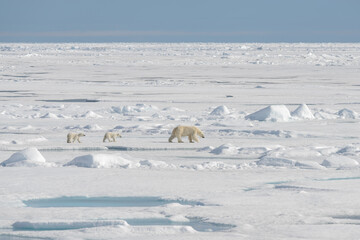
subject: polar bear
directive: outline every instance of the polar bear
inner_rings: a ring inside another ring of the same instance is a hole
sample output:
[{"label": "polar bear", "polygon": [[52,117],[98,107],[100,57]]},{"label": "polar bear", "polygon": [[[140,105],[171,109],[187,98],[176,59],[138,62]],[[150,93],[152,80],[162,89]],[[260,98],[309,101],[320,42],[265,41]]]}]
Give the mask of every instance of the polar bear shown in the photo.
[{"label": "polar bear", "polygon": [[105,140],[108,140],[110,143],[112,138],[113,142],[115,142],[115,138],[117,137],[121,138],[122,136],[121,137],[120,133],[110,132],[106,132],[103,139],[103,142],[105,142]]},{"label": "polar bear", "polygon": [[82,137],[86,135],[82,133],[71,133],[71,132],[67,134],[67,143],[72,143],[76,141],[76,140],[80,143],[81,143],[80,141],[80,137]]},{"label": "polar bear", "polygon": [[194,126],[178,126],[174,128],[170,137],[168,141],[171,142],[175,137],[177,138],[179,143],[183,143],[182,139],[180,138],[183,136],[188,136],[189,140],[190,144],[191,142],[192,144],[194,139],[196,142],[200,142],[199,141],[196,135],[200,136],[200,137],[204,138],[204,135],[200,129]]}]

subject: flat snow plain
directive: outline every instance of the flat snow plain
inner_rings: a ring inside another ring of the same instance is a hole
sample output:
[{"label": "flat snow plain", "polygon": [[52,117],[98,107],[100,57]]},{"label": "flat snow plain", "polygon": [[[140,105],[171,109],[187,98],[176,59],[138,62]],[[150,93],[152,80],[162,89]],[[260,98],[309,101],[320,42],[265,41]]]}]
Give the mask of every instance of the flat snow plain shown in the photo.
[{"label": "flat snow plain", "polygon": [[[0,239],[275,239],[357,239],[360,235],[360,114],[360,44],[213,44],[209,43],[179,44],[132,43],[94,44],[79,43],[67,44],[10,44],[0,43],[0,230]],[[161,198],[165,203],[158,206],[87,206],[40,208],[25,206],[27,200],[58,198],[60,202],[65,197],[71,197],[108,199],[125,197],[144,198]],[[184,138],[184,144],[167,142],[172,129],[179,124],[198,126],[206,135],[197,143],[190,143]],[[193,219],[219,226],[231,226],[223,229],[195,229],[186,223]],[[82,143],[66,144],[67,132],[83,132]],[[102,142],[106,131],[120,132],[122,137],[113,142]],[[182,204],[181,201],[197,202],[202,204]],[[158,219],[171,222],[174,224],[161,224]]]}]

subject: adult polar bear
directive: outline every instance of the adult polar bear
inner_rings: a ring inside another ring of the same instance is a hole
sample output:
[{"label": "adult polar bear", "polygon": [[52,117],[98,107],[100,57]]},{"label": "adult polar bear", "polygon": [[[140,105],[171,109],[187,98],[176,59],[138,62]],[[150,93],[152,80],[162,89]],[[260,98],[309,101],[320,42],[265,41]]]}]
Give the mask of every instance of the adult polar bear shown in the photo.
[{"label": "adult polar bear", "polygon": [[112,132],[106,132],[104,136],[103,141],[104,143],[107,139],[110,143],[112,139],[113,142],[115,142],[115,138],[117,137],[121,138],[122,136],[121,137],[120,133]]},{"label": "adult polar bear", "polygon": [[204,138],[204,135],[200,129],[194,126],[181,126],[181,125],[174,128],[170,137],[168,141],[171,142],[175,137],[177,138],[179,143],[183,143],[181,137],[186,136],[188,136],[190,144],[191,143],[193,143],[193,140],[197,142],[199,142],[197,135],[203,138]]},{"label": "adult polar bear", "polygon": [[71,132],[67,134],[67,143],[73,143],[77,140],[80,144],[81,143],[80,141],[80,137],[82,137],[86,135],[82,133],[71,133]]}]

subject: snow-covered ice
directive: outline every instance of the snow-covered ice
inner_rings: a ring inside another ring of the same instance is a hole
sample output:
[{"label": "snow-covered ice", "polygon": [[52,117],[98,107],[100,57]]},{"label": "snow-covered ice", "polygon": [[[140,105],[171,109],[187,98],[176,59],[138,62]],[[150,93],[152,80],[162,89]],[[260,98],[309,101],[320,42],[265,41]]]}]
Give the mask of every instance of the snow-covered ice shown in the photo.
[{"label": "snow-covered ice", "polygon": [[[189,43],[124,43],[94,44],[86,43],[40,44],[0,43],[0,220],[0,239],[271,239],[357,239],[360,234],[359,190],[360,172],[360,98],[359,92],[360,44],[344,43],[251,44]],[[195,125],[204,132],[205,138],[198,143],[169,143],[168,139],[174,127],[179,125]],[[60,203],[66,199],[83,199],[101,201],[99,206],[85,206],[37,208],[26,205],[29,201],[54,199]],[[155,205],[104,206],[101,200],[113,201],[120,198],[149,200],[168,199]],[[85,133],[81,143],[66,143],[67,132]],[[104,133],[109,131],[119,132],[122,136],[114,142],[102,142]]]}]

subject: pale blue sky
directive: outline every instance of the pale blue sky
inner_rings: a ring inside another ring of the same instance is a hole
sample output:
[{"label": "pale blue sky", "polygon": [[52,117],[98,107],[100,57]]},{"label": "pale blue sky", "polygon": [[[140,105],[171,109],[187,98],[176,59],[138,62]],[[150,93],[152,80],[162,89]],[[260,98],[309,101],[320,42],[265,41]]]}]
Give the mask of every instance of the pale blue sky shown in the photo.
[{"label": "pale blue sky", "polygon": [[0,0],[0,42],[122,42],[126,41],[147,42],[291,42],[360,42],[360,0]]}]

